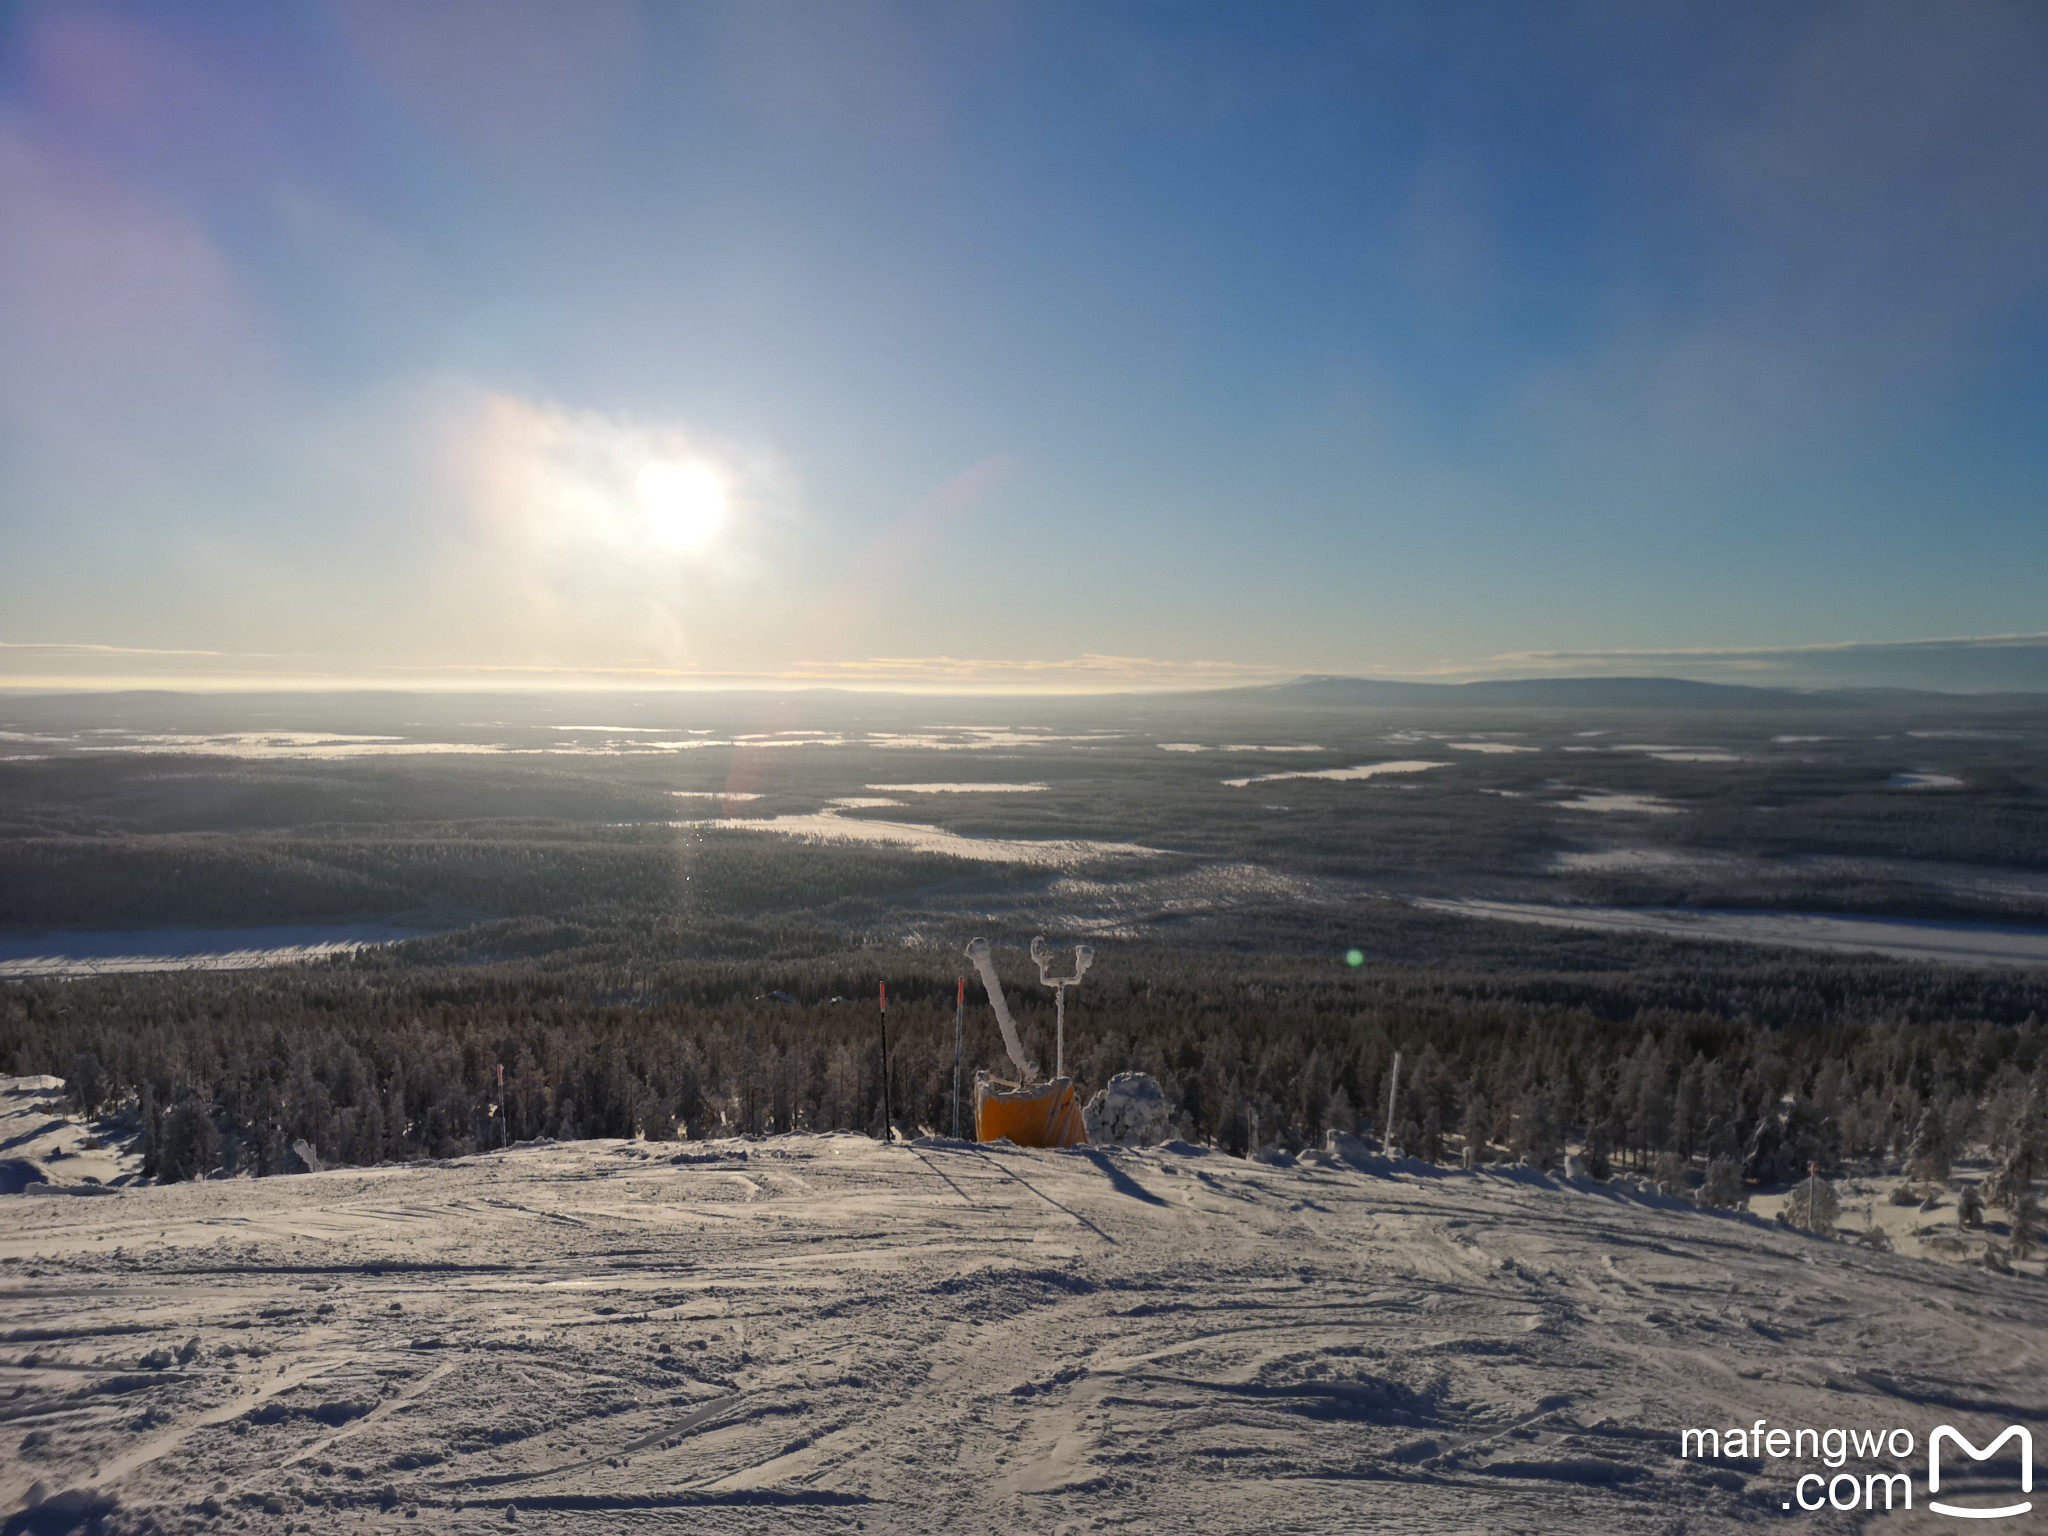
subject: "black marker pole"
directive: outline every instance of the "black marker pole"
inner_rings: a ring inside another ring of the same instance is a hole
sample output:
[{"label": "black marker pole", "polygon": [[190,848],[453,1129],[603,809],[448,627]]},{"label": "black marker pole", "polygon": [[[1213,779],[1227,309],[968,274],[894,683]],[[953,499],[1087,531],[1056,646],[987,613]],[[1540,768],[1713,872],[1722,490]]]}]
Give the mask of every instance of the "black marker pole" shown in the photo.
[{"label": "black marker pole", "polygon": [[956,1141],[960,1136],[961,1100],[964,1023],[964,977],[956,979],[956,1045],[953,1081],[953,1119],[952,1134]]},{"label": "black marker pole", "polygon": [[880,1009],[882,1064],[882,1090],[884,1114],[883,1139],[885,1143],[891,1141],[893,1119],[891,1110],[889,1060],[886,1024],[886,983],[881,981],[878,985]]}]

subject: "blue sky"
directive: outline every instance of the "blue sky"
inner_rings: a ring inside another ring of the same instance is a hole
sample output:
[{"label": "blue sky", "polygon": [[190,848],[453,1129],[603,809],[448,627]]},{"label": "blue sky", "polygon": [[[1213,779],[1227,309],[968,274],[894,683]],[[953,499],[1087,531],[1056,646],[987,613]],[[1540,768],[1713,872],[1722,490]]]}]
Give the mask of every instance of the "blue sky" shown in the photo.
[{"label": "blue sky", "polygon": [[[2048,531],[2048,13],[2027,5],[546,4],[369,0],[324,6],[9,4],[0,18],[0,681],[833,681],[1049,687],[1208,682],[1312,671],[1465,677],[1545,670],[1726,671],[1795,679],[1811,647],[2042,632]],[[676,511],[659,487],[702,481],[715,504]]]}]

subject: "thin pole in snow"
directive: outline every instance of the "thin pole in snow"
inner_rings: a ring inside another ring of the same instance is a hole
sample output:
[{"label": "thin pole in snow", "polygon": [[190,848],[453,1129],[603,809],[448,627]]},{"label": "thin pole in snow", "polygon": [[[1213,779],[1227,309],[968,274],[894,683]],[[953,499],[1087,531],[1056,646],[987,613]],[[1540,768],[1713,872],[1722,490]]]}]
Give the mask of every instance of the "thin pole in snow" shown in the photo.
[{"label": "thin pole in snow", "polygon": [[878,985],[879,992],[882,1063],[882,1089],[884,1114],[883,1139],[886,1143],[892,1140],[893,1119],[890,1095],[889,1055],[886,1025],[886,983],[881,981]]},{"label": "thin pole in snow", "polygon": [[955,1058],[953,1080],[953,1115],[952,1136],[957,1140],[960,1136],[961,1100],[964,1032],[964,976],[956,979],[956,1021]]},{"label": "thin pole in snow", "polygon": [[1393,1059],[1388,1100],[1387,1117],[1383,1138],[1383,1148],[1388,1156],[1395,1155],[1394,1139],[1401,1059],[1401,1053],[1397,1050]]}]

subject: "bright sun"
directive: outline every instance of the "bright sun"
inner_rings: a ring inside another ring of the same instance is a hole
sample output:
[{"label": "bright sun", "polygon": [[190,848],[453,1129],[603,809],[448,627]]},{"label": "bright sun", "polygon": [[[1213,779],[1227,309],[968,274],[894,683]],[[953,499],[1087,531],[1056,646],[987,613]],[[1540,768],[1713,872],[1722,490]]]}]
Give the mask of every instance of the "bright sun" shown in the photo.
[{"label": "bright sun", "polygon": [[651,529],[660,541],[677,548],[692,548],[704,542],[720,525],[726,510],[725,488],[719,477],[703,465],[671,461],[653,461],[643,467],[636,478],[636,492]]}]

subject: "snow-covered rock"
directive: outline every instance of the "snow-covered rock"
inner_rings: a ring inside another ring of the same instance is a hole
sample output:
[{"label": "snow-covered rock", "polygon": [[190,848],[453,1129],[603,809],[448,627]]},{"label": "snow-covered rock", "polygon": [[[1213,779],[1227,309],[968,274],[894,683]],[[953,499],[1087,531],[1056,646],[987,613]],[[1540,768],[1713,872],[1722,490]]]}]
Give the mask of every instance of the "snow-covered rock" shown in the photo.
[{"label": "snow-covered rock", "polygon": [[1132,1072],[1114,1075],[1105,1089],[1098,1091],[1084,1107],[1083,1118],[1090,1143],[1138,1147],[1151,1146],[1165,1139],[1169,1132],[1171,1113],[1160,1084],[1148,1074]]},{"label": "snow-covered rock", "polygon": [[1360,1138],[1344,1131],[1333,1129],[1326,1132],[1324,1149],[1329,1155],[1352,1164],[1361,1165],[1378,1154]]}]

